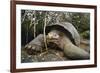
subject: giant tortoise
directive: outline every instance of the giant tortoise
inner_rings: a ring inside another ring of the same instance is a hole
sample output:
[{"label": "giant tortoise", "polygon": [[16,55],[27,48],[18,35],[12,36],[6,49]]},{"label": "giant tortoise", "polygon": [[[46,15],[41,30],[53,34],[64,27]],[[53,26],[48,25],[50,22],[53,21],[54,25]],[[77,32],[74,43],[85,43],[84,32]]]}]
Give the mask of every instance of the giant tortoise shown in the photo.
[{"label": "giant tortoise", "polygon": [[66,56],[70,58],[71,59],[89,59],[90,57],[89,53],[83,49],[82,49],[79,47],[80,43],[80,36],[78,32],[74,26],[70,23],[66,22],[60,22],[62,23],[57,23],[49,25],[46,27],[47,39],[48,42],[52,42],[58,46],[58,47],[62,49]]},{"label": "giant tortoise", "polygon": [[[67,58],[77,60],[77,59],[81,60],[82,59],[89,59],[90,57],[90,56],[89,52],[85,51],[84,49],[80,48],[80,36],[78,32],[74,26],[70,23],[66,22],[59,22],[61,23],[57,23],[51,24],[46,26],[46,33],[47,43],[51,43],[56,44],[57,47],[61,49],[64,53],[66,57]],[[41,51],[41,50],[44,46],[44,40],[43,42],[44,37],[43,34],[41,34],[39,35],[24,47],[28,50],[29,50],[29,54],[31,51],[31,54],[35,52],[36,51]],[[52,46],[54,45],[50,45],[48,46]]]}]

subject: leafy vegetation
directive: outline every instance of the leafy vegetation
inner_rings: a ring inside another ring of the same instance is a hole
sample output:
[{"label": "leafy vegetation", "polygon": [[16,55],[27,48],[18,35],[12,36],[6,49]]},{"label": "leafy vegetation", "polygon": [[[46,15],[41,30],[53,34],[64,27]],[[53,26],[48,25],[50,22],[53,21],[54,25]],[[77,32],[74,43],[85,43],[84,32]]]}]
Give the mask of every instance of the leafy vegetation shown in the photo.
[{"label": "leafy vegetation", "polygon": [[26,10],[21,10],[21,33],[22,45],[25,45],[26,44],[36,37],[38,34],[43,33],[44,23],[45,25],[44,21],[45,23],[45,17],[46,19],[46,24],[48,25],[58,22],[69,22],[73,24],[78,31],[80,33],[81,37],[88,39],[89,39],[90,27],[90,14],[88,13],[84,13],[68,12],[62,12],[58,11],[60,12],[50,11],[42,11]]}]

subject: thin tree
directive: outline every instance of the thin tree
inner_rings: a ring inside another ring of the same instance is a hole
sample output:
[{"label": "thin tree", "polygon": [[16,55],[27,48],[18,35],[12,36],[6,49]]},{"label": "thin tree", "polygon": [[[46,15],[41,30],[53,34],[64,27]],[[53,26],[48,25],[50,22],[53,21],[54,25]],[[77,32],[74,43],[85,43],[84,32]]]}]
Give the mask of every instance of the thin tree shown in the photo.
[{"label": "thin tree", "polygon": [[47,20],[47,12],[45,13],[44,24],[44,32],[43,30],[44,34],[44,42],[47,53],[48,51],[46,38],[46,34],[45,31],[47,23],[46,24]]}]

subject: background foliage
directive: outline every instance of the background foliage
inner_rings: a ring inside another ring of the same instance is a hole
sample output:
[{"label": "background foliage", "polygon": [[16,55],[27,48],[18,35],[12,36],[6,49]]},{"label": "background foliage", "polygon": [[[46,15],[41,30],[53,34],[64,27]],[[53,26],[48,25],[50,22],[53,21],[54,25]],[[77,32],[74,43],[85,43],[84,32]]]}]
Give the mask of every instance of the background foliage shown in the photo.
[{"label": "background foliage", "polygon": [[46,18],[46,24],[48,25],[61,22],[69,22],[73,24],[78,31],[82,39],[83,38],[88,39],[89,41],[90,33],[90,15],[89,13],[85,13],[69,12],[63,12],[57,11],[59,12],[51,11],[42,11],[26,10],[21,10],[21,40],[22,40],[21,44],[24,45],[26,44],[36,37],[38,34],[43,33],[44,24]]}]

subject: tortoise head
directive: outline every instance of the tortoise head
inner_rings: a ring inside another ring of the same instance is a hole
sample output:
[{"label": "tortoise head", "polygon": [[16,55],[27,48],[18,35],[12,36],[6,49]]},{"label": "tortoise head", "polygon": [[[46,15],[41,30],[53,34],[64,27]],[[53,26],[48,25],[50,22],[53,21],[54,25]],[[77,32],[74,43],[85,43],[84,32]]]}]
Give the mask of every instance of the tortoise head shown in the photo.
[{"label": "tortoise head", "polygon": [[51,31],[47,34],[47,38],[52,39],[59,39],[60,36],[57,30],[53,30]]}]

